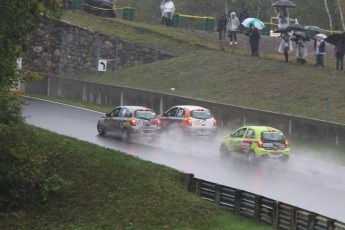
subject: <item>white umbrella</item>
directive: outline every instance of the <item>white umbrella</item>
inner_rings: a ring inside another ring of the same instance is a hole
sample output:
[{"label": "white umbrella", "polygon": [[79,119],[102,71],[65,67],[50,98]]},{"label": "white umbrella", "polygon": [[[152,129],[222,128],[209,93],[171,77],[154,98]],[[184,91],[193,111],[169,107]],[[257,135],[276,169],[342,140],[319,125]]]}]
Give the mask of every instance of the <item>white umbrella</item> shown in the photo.
[{"label": "white umbrella", "polygon": [[314,38],[319,37],[322,39],[326,39],[328,37],[324,34],[318,34],[314,36],[316,37]]},{"label": "white umbrella", "polygon": [[252,23],[257,29],[261,29],[265,28],[265,27],[264,23],[260,20],[256,18],[249,18],[245,19],[242,23],[242,25],[248,28],[249,28]]}]

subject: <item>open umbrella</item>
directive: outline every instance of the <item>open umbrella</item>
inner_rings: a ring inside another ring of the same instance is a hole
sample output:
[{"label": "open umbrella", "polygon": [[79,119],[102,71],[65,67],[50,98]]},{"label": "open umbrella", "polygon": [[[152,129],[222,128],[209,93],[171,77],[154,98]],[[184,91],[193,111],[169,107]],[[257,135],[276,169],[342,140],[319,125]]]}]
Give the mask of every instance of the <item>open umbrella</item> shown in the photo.
[{"label": "open umbrella", "polygon": [[292,24],[287,27],[287,28],[291,30],[298,31],[305,31],[305,29],[303,25],[299,24]]},{"label": "open umbrella", "polygon": [[316,33],[315,38],[318,37],[319,37],[324,40],[325,39],[328,37],[324,34],[320,33],[318,34],[317,35]]},{"label": "open umbrella", "polygon": [[273,32],[276,33],[282,33],[286,31],[291,31],[291,29],[284,27],[280,27],[278,28]]},{"label": "open umbrella", "polygon": [[246,27],[249,28],[252,23],[257,29],[261,29],[265,28],[265,27],[264,23],[260,20],[256,18],[248,18],[244,20],[241,24]]},{"label": "open umbrella", "polygon": [[293,35],[301,37],[306,40],[310,40],[309,39],[306,34],[307,33],[300,31],[296,31],[298,32],[294,32]]},{"label": "open umbrella", "polygon": [[289,0],[278,0],[271,5],[274,7],[284,7],[289,8],[296,7],[296,4],[293,2]]},{"label": "open umbrella", "polygon": [[329,43],[333,45],[337,45],[339,43],[337,42],[344,43],[345,43],[345,36],[342,36],[342,34],[332,34],[328,36],[325,40],[325,42]]},{"label": "open umbrella", "polygon": [[316,33],[325,34],[325,30],[317,26],[308,26],[304,29],[307,30],[312,31]]}]

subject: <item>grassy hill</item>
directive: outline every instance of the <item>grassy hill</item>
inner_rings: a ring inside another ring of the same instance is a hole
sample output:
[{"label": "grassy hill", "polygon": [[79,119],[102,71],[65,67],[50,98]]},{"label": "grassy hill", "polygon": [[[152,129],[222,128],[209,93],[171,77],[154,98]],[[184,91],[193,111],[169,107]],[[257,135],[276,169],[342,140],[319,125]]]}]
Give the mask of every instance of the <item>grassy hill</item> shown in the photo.
[{"label": "grassy hill", "polygon": [[46,177],[43,183],[43,193],[37,197],[37,203],[33,204],[28,203],[24,208],[19,211],[8,213],[0,213],[0,229],[120,229],[124,230],[145,229],[149,230],[156,229],[178,229],[191,230],[216,229],[257,230],[272,229],[268,226],[263,224],[256,224],[249,219],[226,212],[219,206],[204,200],[194,194],[187,192],[183,187],[179,172],[170,168],[141,160],[132,156],[74,139],[36,128],[30,127],[31,133],[21,133],[30,140],[33,132],[37,140],[36,144],[49,151],[54,153],[46,168]]},{"label": "grassy hill", "polygon": [[[226,0],[200,0],[196,1],[174,1],[176,13],[181,14],[218,17],[222,11],[226,12],[236,12],[238,16],[244,6],[246,6],[249,10],[250,16],[260,18],[262,21],[269,22],[272,17],[276,16],[275,10],[272,6],[272,2],[276,0]],[[289,10],[290,18],[298,18],[299,22],[304,25],[316,25],[326,29],[330,29],[330,25],[326,9],[324,0],[292,0],[296,3],[297,7]],[[118,7],[130,6],[134,8],[134,19],[137,21],[148,22],[153,20],[156,23],[160,24],[160,13],[159,6],[162,1],[152,0],[139,1],[135,0],[116,0]],[[344,30],[342,26],[340,12],[338,5],[339,3],[341,5],[342,13],[345,14],[345,1],[326,0],[332,18],[333,28],[336,30]],[[181,18],[180,21],[181,26],[185,28],[194,23],[198,28],[202,28],[202,24],[193,19]],[[121,16],[121,10],[118,10],[118,14]],[[227,10],[225,4],[227,2]]]},{"label": "grassy hill", "polygon": [[[290,56],[290,63],[283,62],[283,56],[274,49],[279,40],[262,35],[261,48],[261,58],[254,58],[248,55],[247,38],[242,37],[237,48],[230,47],[227,43],[218,43],[216,34],[203,31],[194,31],[172,28],[144,23],[126,21],[119,19],[100,18],[80,13],[65,12],[64,19],[72,22],[118,38],[139,42],[173,54],[176,58],[120,70],[116,72],[98,73],[71,77],[117,85],[126,86],[182,95],[197,98],[259,109],[309,117],[341,123],[345,123],[345,77],[344,72],[338,72],[334,70],[334,56],[326,56],[326,68],[316,68],[311,64],[315,63],[313,53],[309,56],[307,65],[302,66],[295,64],[294,52]],[[170,91],[173,87],[176,91]],[[330,45],[328,49],[333,49]]]}]

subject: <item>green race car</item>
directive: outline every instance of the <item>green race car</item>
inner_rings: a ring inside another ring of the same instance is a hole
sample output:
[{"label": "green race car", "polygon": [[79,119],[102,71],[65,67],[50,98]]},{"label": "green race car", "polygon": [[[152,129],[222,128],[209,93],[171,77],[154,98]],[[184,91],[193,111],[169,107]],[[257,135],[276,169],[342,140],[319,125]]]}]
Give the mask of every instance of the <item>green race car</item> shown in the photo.
[{"label": "green race car", "polygon": [[222,156],[228,156],[235,152],[246,155],[248,161],[253,162],[258,160],[267,158],[274,159],[278,159],[285,162],[289,159],[290,153],[289,143],[281,131],[272,127],[262,126],[243,126],[234,131],[232,134],[224,136],[221,143],[220,148],[220,152]]}]

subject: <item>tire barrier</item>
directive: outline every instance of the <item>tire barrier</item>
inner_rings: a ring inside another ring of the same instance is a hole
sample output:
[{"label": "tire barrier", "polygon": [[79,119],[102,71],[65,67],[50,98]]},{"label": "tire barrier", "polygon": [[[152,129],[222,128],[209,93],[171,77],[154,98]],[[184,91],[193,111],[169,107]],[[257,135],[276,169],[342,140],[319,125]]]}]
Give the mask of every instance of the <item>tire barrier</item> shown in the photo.
[{"label": "tire barrier", "polygon": [[188,174],[182,173],[182,177],[186,188],[189,191],[198,195],[207,201],[214,202],[222,206],[226,210],[235,214],[247,217],[254,221],[264,223],[271,226],[275,229],[284,230],[345,230],[345,223],[340,222],[331,218],[327,217],[284,203],[277,201],[258,195],[234,188],[195,178],[193,174]]}]

